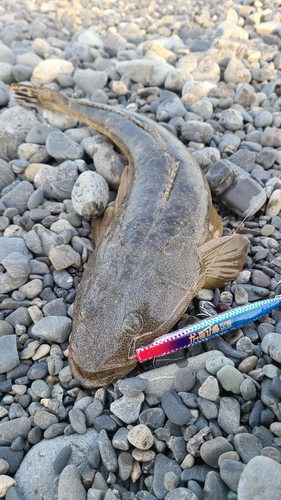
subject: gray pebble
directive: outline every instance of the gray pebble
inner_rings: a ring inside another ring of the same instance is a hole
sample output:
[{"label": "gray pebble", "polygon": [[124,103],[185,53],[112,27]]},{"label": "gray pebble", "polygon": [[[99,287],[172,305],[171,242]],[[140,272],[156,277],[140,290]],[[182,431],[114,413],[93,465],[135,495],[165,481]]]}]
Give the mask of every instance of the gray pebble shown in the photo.
[{"label": "gray pebble", "polygon": [[[231,489],[231,491],[237,492],[237,489],[242,472],[244,470],[245,466],[245,465],[240,462],[235,462],[231,460],[225,460],[222,465],[220,469],[220,475],[225,484]],[[228,494],[227,499],[231,500],[230,496]],[[236,496],[232,498],[234,499],[233,500],[238,497]]]},{"label": "gray pebble", "polygon": [[179,487],[170,492],[165,496],[165,500],[198,500],[198,498],[192,491],[188,489],[183,487]]},{"label": "gray pebble", "polygon": [[181,399],[175,391],[169,390],[171,391],[167,391],[162,395],[161,402],[163,409],[168,418],[174,423],[178,425],[184,425],[189,421],[191,417],[191,413],[189,409],[184,405]]},{"label": "gray pebble", "polygon": [[102,461],[107,471],[115,472],[118,468],[117,456],[109,438],[108,437],[107,433],[105,430],[101,430],[98,439],[98,444]]},{"label": "gray pebble", "polygon": [[165,414],[162,408],[148,408],[140,413],[139,418],[139,422],[146,425],[150,428],[155,429],[163,427],[165,420]]},{"label": "gray pebble", "polygon": [[170,71],[171,71],[175,68],[173,66],[165,62],[154,60],[142,59],[138,59],[133,61],[122,61],[117,63],[116,67],[116,71],[122,75],[127,74],[132,81],[148,86],[159,86],[163,84]]},{"label": "gray pebble", "polygon": [[58,436],[59,436],[63,435],[65,430],[68,425],[66,422],[61,422],[59,423],[54,423],[49,426],[44,432],[44,438],[47,439],[52,439]]},{"label": "gray pebble", "polygon": [[86,500],[86,491],[81,481],[78,470],[77,465],[71,464],[65,467],[61,473],[59,480],[58,487],[58,500]]},{"label": "gray pebble", "polygon": [[117,399],[111,403],[110,408],[111,412],[127,424],[135,422],[138,418],[140,412],[141,406],[144,400],[144,395],[145,394],[141,393],[137,396],[133,397],[125,395],[119,399]]},{"label": "gray pebble", "polygon": [[212,376],[209,376],[203,383],[200,387],[198,391],[199,396],[206,399],[214,402],[218,402],[219,396],[219,388],[218,383],[216,378]]},{"label": "gray pebble", "polygon": [[165,121],[163,122],[169,121],[172,117],[176,116],[180,116],[182,117],[186,114],[186,109],[177,95],[172,95],[158,104],[156,114],[158,122],[159,121]]},{"label": "gray pebble", "polygon": [[127,437],[129,431],[126,428],[122,427],[117,430],[112,439],[112,443],[114,447],[114,448],[126,451],[129,449],[129,445]]},{"label": "gray pebble", "polygon": [[32,193],[28,200],[27,204],[27,208],[30,210],[31,210],[38,207],[42,202],[43,200],[44,192],[42,188],[38,188]]},{"label": "gray pebble", "polygon": [[89,68],[85,70],[81,69],[77,69],[74,74],[74,81],[85,94],[90,97],[93,91],[97,89],[102,89],[105,85],[107,81],[108,77],[107,73],[104,71],[95,71]]},{"label": "gray pebble", "polygon": [[206,500],[211,500],[214,498],[218,499],[216,500],[221,500],[225,499],[228,492],[228,489],[225,484],[220,477],[220,475],[214,471],[209,471],[206,477],[206,478],[203,490],[203,498]]},{"label": "gray pebble", "polygon": [[174,382],[174,387],[176,392],[188,392],[192,389],[195,384],[196,380],[196,376],[195,372],[188,367],[179,370],[176,374]]},{"label": "gray pebble", "polygon": [[280,363],[281,361],[281,337],[279,333],[270,333],[266,335],[265,335],[262,341],[261,347],[264,353],[268,354],[276,361]]},{"label": "gray pebble", "polygon": [[144,391],[148,384],[147,380],[135,377],[131,377],[131,378],[120,380],[118,381],[117,386],[120,392],[124,395],[126,395],[132,397],[137,396],[142,392]]},{"label": "gray pebble", "polygon": [[237,400],[233,398],[225,397],[221,397],[218,418],[217,420],[220,427],[228,434],[232,434],[234,430],[240,425],[240,406]]},{"label": "gray pebble", "polygon": [[246,379],[241,383],[240,388],[241,394],[245,401],[247,401],[255,399],[257,393],[256,388],[254,382],[250,379]]},{"label": "gray pebble", "polygon": [[211,466],[211,467],[218,468],[218,460],[220,456],[224,453],[229,451],[233,451],[232,445],[223,437],[217,437],[211,440],[207,441],[203,443],[200,449],[200,455],[204,462]]},{"label": "gray pebble", "polygon": [[162,500],[168,492],[164,485],[164,480],[166,473],[171,472],[175,473],[179,478],[181,475],[181,469],[179,465],[176,461],[170,459],[162,454],[158,454],[155,458],[154,472],[153,485],[153,491],[156,497]]},{"label": "gray pebble", "polygon": [[235,131],[242,128],[243,126],[243,118],[242,114],[238,111],[232,108],[222,111],[219,121],[220,124],[225,127],[226,130],[231,130]]},{"label": "gray pebble", "polygon": [[204,398],[199,397],[197,400],[199,407],[200,410],[207,420],[212,420],[217,418],[218,413],[218,409],[215,403]]},{"label": "gray pebble", "polygon": [[72,326],[72,322],[70,318],[59,316],[50,316],[43,318],[35,324],[32,328],[32,333],[37,337],[54,342],[61,343],[66,341],[71,331]]},{"label": "gray pebble", "polygon": [[21,417],[13,420],[5,421],[7,422],[0,423],[0,446],[5,446],[11,444],[13,440],[20,436],[22,436],[25,440],[31,428],[31,424],[30,420],[26,417]]},{"label": "gray pebble", "polygon": [[188,142],[190,141],[197,142],[205,144],[209,144],[211,140],[213,134],[213,130],[212,126],[207,123],[203,123],[199,121],[193,120],[183,123],[181,131],[183,140]]},{"label": "gray pebble", "polygon": [[13,368],[19,364],[19,359],[16,342],[16,335],[6,335],[1,337],[0,338],[0,373],[5,373]]},{"label": "gray pebble", "polygon": [[260,441],[255,436],[251,434],[244,433],[242,434],[238,434],[234,436],[234,441],[233,441],[235,449],[238,452],[241,459],[244,463],[248,463],[252,458],[260,454],[263,447]]},{"label": "gray pebble", "polygon": [[110,146],[105,143],[100,145],[100,146],[94,154],[93,157],[94,164],[97,172],[100,175],[106,180],[110,188],[117,190],[120,184],[121,176],[125,166],[119,154],[114,151]]},{"label": "gray pebble", "polygon": [[56,457],[53,463],[53,467],[55,474],[60,474],[66,465],[71,454],[72,450],[71,446],[69,445],[62,448]]},{"label": "gray pebble", "polygon": [[22,181],[18,184],[10,191],[1,198],[2,201],[7,208],[12,207],[17,209],[19,214],[23,214],[27,207],[28,200],[32,193],[33,193],[34,189],[32,184],[26,181]]},{"label": "gray pebble", "polygon": [[44,410],[40,410],[35,413],[34,418],[34,424],[38,426],[40,429],[45,430],[52,425],[58,423],[58,419],[57,416]]},{"label": "gray pebble", "polygon": [[44,380],[39,379],[32,382],[31,387],[35,394],[41,398],[49,398],[51,393],[50,387],[48,386]]},{"label": "gray pebble", "polygon": [[133,466],[133,459],[131,453],[125,452],[121,452],[118,457],[118,459],[119,473],[122,480],[123,481],[125,481],[130,477]]},{"label": "gray pebble", "polygon": [[117,428],[117,424],[115,420],[108,415],[101,415],[97,417],[96,417],[93,423],[94,426],[97,431],[99,431],[103,429],[109,432],[112,432],[116,430]]},{"label": "gray pebble", "polygon": [[206,177],[210,186],[211,190],[214,195],[221,195],[226,189],[230,187],[234,180],[234,172],[230,165],[230,163],[226,160],[218,160],[208,171],[206,174]]},{"label": "gray pebble", "polygon": [[22,254],[18,252],[12,252],[1,261],[3,265],[11,277],[16,278],[25,278],[29,275],[30,271],[30,260],[27,256]]},{"label": "gray pebble", "polygon": [[55,131],[50,133],[47,137],[46,142],[46,147],[48,154],[54,158],[58,161],[67,160],[73,160],[81,158],[83,155],[83,151],[82,147],[65,134],[59,131]]}]

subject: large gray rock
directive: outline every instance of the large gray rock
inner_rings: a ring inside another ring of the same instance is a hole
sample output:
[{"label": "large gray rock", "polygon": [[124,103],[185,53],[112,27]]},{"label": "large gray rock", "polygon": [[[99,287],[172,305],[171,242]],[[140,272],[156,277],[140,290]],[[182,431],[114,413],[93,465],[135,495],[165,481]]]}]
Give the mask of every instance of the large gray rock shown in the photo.
[{"label": "large gray rock", "polygon": [[89,446],[97,446],[97,440],[98,434],[95,429],[88,429],[84,435],[74,434],[67,436],[60,436],[49,440],[45,439],[36,445],[28,452],[15,475],[15,479],[18,487],[26,499],[31,500],[38,500],[38,492],[41,492],[42,499],[47,500],[55,500],[58,496],[58,478],[53,469],[53,463],[56,457],[62,448],[68,445],[72,446],[72,452],[67,464],[72,464],[79,465],[80,472],[88,468],[87,459],[87,451]]},{"label": "large gray rock", "polygon": [[263,500],[267,499],[274,500],[280,500],[281,482],[281,465],[270,458],[262,456],[256,456],[250,460],[243,471],[239,482],[237,491],[239,500]]}]

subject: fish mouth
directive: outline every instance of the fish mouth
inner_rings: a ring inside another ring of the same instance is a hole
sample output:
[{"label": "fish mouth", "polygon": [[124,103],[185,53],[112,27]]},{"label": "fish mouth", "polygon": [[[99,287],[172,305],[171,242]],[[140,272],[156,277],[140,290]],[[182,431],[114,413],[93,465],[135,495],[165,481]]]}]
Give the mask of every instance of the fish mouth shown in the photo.
[{"label": "fish mouth", "polygon": [[71,352],[70,351],[69,358],[69,363],[71,371],[75,379],[79,382],[86,388],[92,389],[93,388],[104,387],[115,382],[119,379],[122,378],[135,368],[136,364],[137,364],[136,360],[129,360],[123,365],[118,365],[100,370],[86,370],[82,368],[75,361]]}]

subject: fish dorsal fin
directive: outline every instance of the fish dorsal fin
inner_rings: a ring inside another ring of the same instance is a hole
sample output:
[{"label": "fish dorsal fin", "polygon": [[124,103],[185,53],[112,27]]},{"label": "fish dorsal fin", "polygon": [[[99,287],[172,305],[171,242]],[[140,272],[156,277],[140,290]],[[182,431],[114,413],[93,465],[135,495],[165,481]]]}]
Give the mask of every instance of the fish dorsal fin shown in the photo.
[{"label": "fish dorsal fin", "polygon": [[97,218],[93,220],[92,225],[92,234],[95,245],[98,245],[109,231],[113,215],[114,208],[112,207],[107,207],[102,217]]},{"label": "fish dorsal fin", "polygon": [[130,162],[125,168],[123,171],[116,199],[114,205],[114,210],[113,215],[115,215],[118,211],[123,200],[124,200],[125,196],[128,191],[129,187],[132,183],[133,177],[133,168]]},{"label": "fish dorsal fin", "polygon": [[223,225],[221,219],[216,210],[212,205],[211,213],[211,217],[209,225],[209,239],[217,238],[222,236],[223,232]]},{"label": "fish dorsal fin", "polygon": [[205,288],[214,289],[222,286],[234,280],[242,269],[245,259],[249,241],[245,236],[234,234],[235,235],[216,238],[206,242],[198,249],[205,273],[205,281],[204,286]]}]

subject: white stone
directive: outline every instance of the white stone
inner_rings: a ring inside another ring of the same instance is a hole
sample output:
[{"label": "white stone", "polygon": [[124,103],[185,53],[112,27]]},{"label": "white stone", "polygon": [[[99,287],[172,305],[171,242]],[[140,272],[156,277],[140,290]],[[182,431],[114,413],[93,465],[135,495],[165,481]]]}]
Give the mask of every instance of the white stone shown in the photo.
[{"label": "white stone", "polygon": [[31,79],[30,78],[31,83],[46,84],[52,82],[57,79],[61,75],[70,75],[73,73],[74,67],[71,62],[60,59],[56,59],[52,58],[54,59],[50,59],[42,61],[34,68]]},{"label": "white stone", "polygon": [[86,217],[98,217],[102,215],[107,205],[109,197],[109,189],[106,181],[97,172],[87,171],[81,174],[76,181],[72,191],[72,200],[73,206],[77,213]]},{"label": "white stone", "polygon": [[163,84],[170,71],[174,70],[174,67],[166,62],[154,60],[144,60],[140,60],[128,61],[122,61],[117,63],[116,68],[117,72],[122,75],[126,73],[132,81],[146,85],[159,86]]},{"label": "white stone", "polygon": [[4,474],[0,475],[0,498],[3,498],[10,487],[16,485],[16,481],[12,478],[11,477]]}]

